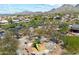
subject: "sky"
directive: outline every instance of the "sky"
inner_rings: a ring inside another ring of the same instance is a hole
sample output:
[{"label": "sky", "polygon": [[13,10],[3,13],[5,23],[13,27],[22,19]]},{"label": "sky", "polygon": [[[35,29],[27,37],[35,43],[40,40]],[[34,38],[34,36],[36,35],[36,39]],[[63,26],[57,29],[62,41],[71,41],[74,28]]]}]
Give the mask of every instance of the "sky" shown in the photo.
[{"label": "sky", "polygon": [[19,12],[28,11],[36,12],[41,11],[43,12],[48,11],[54,8],[56,8],[60,6],[62,6],[57,4],[52,5],[44,4],[0,4],[0,14],[10,14]]}]

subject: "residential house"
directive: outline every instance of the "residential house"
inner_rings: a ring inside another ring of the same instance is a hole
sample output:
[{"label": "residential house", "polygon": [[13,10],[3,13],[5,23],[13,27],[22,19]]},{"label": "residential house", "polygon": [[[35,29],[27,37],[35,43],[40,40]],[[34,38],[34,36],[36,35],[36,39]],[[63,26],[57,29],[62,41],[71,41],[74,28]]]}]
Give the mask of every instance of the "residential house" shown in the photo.
[{"label": "residential house", "polygon": [[29,20],[28,18],[23,21],[26,22],[26,23],[31,21],[30,20],[30,18]]},{"label": "residential house", "polygon": [[58,15],[54,16],[54,19],[60,19],[62,18]]},{"label": "residential house", "polygon": [[69,29],[70,27],[70,31],[72,34],[79,35],[79,24],[72,24],[74,25],[70,25]]},{"label": "residential house", "polygon": [[12,20],[14,24],[15,23],[19,23],[20,22],[19,19],[15,19],[17,20]]},{"label": "residential house", "polygon": [[6,20],[0,20],[0,24],[8,24],[8,21]]}]

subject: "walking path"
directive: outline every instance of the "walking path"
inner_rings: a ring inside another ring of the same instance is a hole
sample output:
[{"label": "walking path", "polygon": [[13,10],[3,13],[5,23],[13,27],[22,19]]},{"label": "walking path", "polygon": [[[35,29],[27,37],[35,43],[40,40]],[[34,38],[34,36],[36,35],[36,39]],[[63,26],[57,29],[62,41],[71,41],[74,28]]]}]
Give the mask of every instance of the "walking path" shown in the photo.
[{"label": "walking path", "polygon": [[[17,52],[19,55],[23,55],[25,53],[24,49],[25,45],[24,43],[28,40],[26,40],[26,36],[23,37],[19,39],[17,40],[19,40],[19,44]],[[27,54],[27,53],[26,52],[26,54]]]},{"label": "walking path", "polygon": [[60,47],[62,46],[56,45],[56,48],[53,50],[52,55],[61,55],[63,53],[63,49]]},{"label": "walking path", "polygon": [[[26,40],[28,40],[26,36],[24,36],[24,37],[19,39],[19,47],[17,51],[17,52],[19,55],[23,55],[23,54],[27,55],[29,54],[25,51],[27,50],[23,50],[26,49],[24,48],[28,46],[24,43],[29,41]],[[63,52],[63,50],[60,45],[56,44],[56,46],[53,51],[48,54],[52,55],[61,55]]]}]

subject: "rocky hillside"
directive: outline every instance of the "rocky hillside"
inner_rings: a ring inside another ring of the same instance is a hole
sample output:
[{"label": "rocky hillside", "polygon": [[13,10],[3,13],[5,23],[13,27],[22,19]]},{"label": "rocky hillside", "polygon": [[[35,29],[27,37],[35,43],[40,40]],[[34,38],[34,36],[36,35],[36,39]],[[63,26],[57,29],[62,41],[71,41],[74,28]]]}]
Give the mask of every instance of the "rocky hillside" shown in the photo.
[{"label": "rocky hillside", "polygon": [[79,4],[75,5],[67,4],[65,4],[59,7],[60,8],[50,10],[49,13],[71,13],[78,12],[79,14]]},{"label": "rocky hillside", "polygon": [[53,8],[52,10],[45,12],[34,12],[26,11],[18,13],[16,14],[26,14],[31,15],[32,13],[32,15],[45,14],[58,13],[79,13],[79,4],[75,5],[71,4],[63,4],[63,5],[57,8]]}]

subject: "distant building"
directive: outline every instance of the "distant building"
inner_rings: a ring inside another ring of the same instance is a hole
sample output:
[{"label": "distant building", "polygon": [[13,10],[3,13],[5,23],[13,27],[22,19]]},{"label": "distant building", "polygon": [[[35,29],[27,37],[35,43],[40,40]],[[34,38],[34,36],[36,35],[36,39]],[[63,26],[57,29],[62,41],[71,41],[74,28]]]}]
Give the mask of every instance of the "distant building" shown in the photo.
[{"label": "distant building", "polygon": [[30,22],[30,19],[25,19],[24,22]]},{"label": "distant building", "polygon": [[63,16],[62,19],[64,21],[70,20],[69,17],[70,19],[70,14],[67,14]]},{"label": "distant building", "polygon": [[55,19],[60,19],[62,18],[58,15],[53,18]]},{"label": "distant building", "polygon": [[19,23],[20,22],[19,19],[15,19],[17,20],[12,20],[14,24],[15,23]]},{"label": "distant building", "polygon": [[0,24],[8,24],[8,21],[6,20],[0,20]]},{"label": "distant building", "polygon": [[79,24],[72,24],[74,25],[70,25],[70,32],[71,32],[76,35],[79,35]]}]

